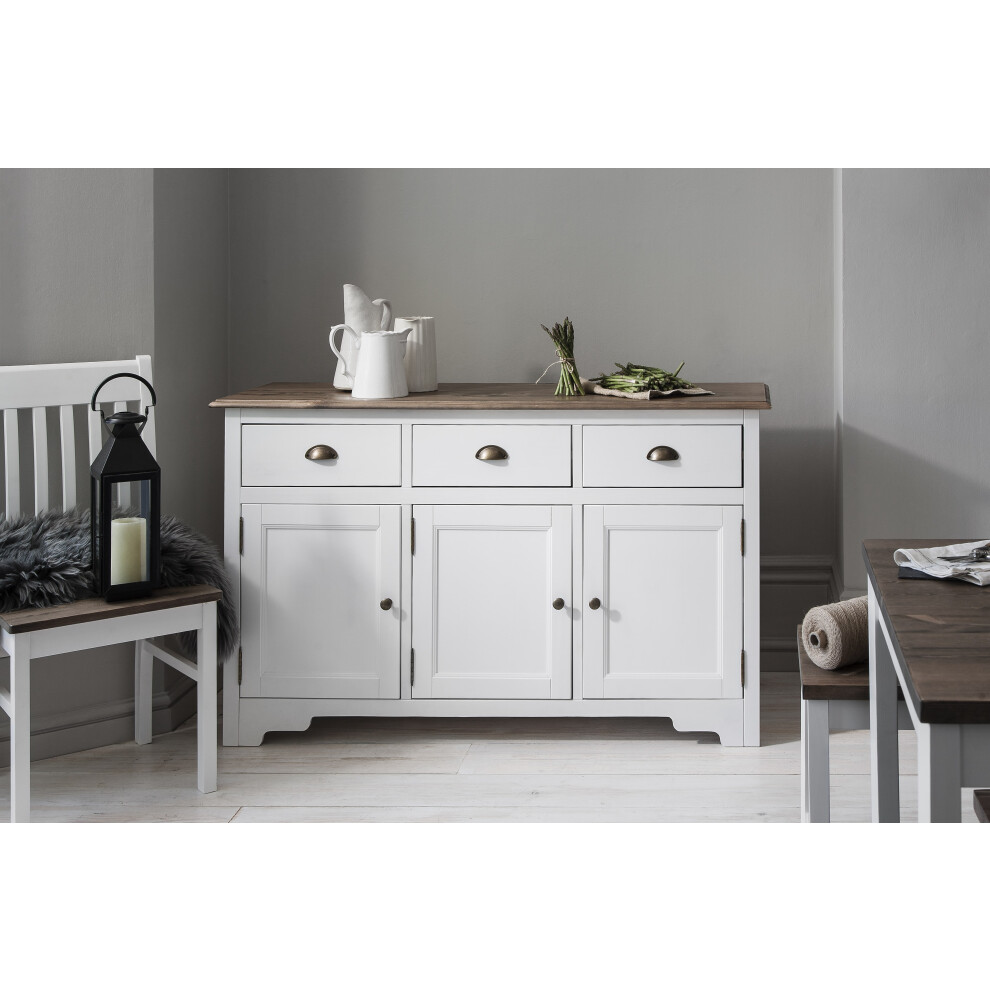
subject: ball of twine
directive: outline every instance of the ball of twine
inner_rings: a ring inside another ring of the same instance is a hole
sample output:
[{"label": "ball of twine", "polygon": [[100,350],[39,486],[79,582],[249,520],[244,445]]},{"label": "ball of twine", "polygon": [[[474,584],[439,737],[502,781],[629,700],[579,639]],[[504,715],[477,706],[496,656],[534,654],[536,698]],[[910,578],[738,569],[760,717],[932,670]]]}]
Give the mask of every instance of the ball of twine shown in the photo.
[{"label": "ball of twine", "polygon": [[868,659],[868,599],[863,597],[811,608],[805,616],[802,627],[802,641],[809,658],[822,669],[834,669]]}]

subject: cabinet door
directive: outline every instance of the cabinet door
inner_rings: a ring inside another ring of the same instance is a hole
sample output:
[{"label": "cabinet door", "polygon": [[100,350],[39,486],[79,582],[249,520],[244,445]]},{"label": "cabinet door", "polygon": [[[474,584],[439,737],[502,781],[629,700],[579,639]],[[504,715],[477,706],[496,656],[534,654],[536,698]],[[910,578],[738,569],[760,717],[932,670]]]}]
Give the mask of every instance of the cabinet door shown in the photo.
[{"label": "cabinet door", "polygon": [[[326,698],[399,698],[400,642],[400,506],[392,506],[244,504],[244,555],[241,580],[243,669],[241,695],[245,697]],[[384,611],[380,604],[390,598],[392,606]]]},{"label": "cabinet door", "polygon": [[[413,558],[413,646],[415,653],[413,697],[507,699],[571,698],[572,603],[571,598],[571,508],[567,506],[416,506],[413,511],[416,527],[416,546]],[[554,609],[554,600],[562,599],[562,607]]]},{"label": "cabinet door", "polygon": [[[742,601],[741,506],[585,506],[584,579],[582,614],[584,697],[594,698],[741,698]],[[590,608],[592,598],[601,601],[598,609]]]}]

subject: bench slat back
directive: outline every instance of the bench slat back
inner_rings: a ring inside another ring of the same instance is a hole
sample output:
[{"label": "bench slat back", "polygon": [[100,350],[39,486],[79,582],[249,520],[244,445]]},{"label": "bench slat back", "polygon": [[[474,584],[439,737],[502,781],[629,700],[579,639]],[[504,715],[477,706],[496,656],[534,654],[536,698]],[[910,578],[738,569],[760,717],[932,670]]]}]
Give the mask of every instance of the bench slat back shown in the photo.
[{"label": "bench slat back", "polygon": [[[3,412],[4,480],[4,514],[9,519],[26,511],[23,480],[30,476],[33,482],[32,512],[36,514],[51,507],[50,481],[52,465],[61,461],[61,508],[75,508],[80,498],[79,469],[94,460],[104,443],[100,414],[90,409],[91,396],[100,382],[111,375],[123,372],[139,375],[153,384],[150,356],[140,355],[135,360],[0,367],[0,408]],[[110,382],[100,393],[98,405],[106,411],[111,404],[115,411],[127,410],[129,403],[141,413],[151,402],[147,389],[137,380],[126,378]],[[88,452],[76,452],[76,407],[82,407],[87,426]],[[29,459],[21,442],[18,410],[29,410],[32,439]],[[152,407],[142,438],[154,455],[156,450],[155,412]],[[48,408],[57,409],[57,427],[53,424],[50,437]]]}]

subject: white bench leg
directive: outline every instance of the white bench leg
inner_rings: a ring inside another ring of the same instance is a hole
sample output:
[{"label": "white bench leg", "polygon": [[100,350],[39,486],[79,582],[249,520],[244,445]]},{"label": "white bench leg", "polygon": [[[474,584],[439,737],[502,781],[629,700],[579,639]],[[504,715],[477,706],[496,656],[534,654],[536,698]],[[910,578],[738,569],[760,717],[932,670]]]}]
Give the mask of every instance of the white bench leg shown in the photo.
[{"label": "white bench leg", "polygon": [[10,726],[11,822],[30,822],[30,711],[30,632],[11,637],[9,641],[10,697]]},{"label": "white bench leg", "polygon": [[135,699],[134,703],[135,719],[135,743],[140,744],[149,744],[152,739],[152,687],[154,658],[143,639],[135,643]]},{"label": "white bench leg", "polygon": [[801,818],[803,822],[830,822],[829,733],[828,700],[802,700],[801,751],[801,787],[802,795]]},{"label": "white bench leg", "polygon": [[217,790],[217,664],[216,641],[217,632],[216,617],[217,608],[215,601],[203,605],[203,624],[197,636],[197,723],[198,787],[201,792],[210,793]]}]

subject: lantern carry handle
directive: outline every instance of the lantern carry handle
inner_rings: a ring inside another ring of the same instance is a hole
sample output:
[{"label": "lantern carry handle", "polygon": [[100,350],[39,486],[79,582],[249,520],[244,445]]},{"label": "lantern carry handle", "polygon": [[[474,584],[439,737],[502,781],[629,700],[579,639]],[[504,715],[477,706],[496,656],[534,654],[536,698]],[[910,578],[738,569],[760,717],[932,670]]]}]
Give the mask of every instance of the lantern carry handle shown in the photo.
[{"label": "lantern carry handle", "polygon": [[[158,403],[155,391],[150,382],[138,375],[124,372],[114,374],[103,380],[93,393],[91,404],[92,411],[100,411],[101,419],[105,421],[105,417],[102,410],[97,410],[96,401],[97,396],[103,386],[115,379],[126,377],[136,379],[147,387],[150,393],[152,401],[150,406],[154,406]],[[149,412],[150,407],[146,406],[144,412],[146,418]]]}]

